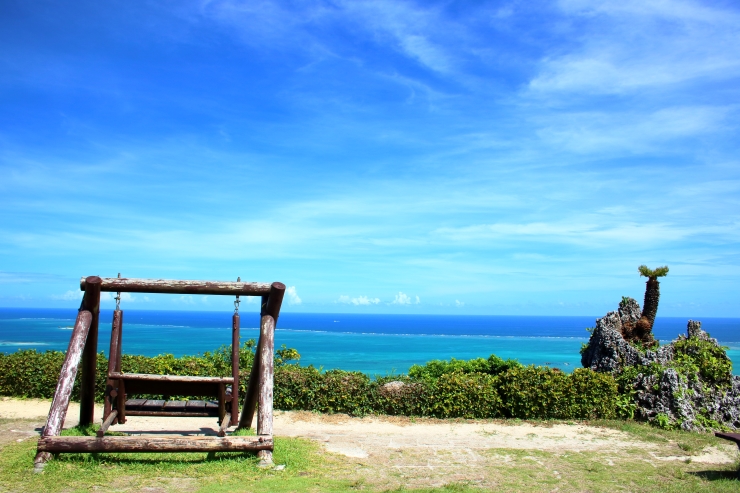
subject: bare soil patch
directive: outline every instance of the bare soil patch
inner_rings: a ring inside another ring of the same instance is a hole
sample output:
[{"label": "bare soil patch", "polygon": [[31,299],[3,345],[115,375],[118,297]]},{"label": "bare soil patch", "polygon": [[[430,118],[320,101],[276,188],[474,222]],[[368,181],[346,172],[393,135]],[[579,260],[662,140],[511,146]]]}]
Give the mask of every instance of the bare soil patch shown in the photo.
[{"label": "bare soil patch", "polygon": [[[737,461],[738,453],[735,445],[720,443],[687,452],[673,440],[650,441],[633,434],[609,428],[576,423],[536,423],[480,420],[476,421],[426,419],[385,416],[358,418],[341,415],[323,415],[307,412],[276,412],[274,426],[276,436],[302,437],[318,442],[342,464],[336,474],[356,482],[359,487],[439,486],[452,483],[459,483],[490,488],[508,488],[508,482],[523,474],[536,483],[569,483],[567,489],[580,489],[580,482],[596,474],[608,479],[613,474],[645,468],[646,475],[658,468],[673,467],[676,471],[725,470]],[[50,401],[3,398],[0,402],[0,446],[14,440],[32,439],[38,434],[49,410]],[[142,433],[200,435],[216,435],[217,427],[216,418],[131,417],[126,424],[112,427],[111,431],[135,434]],[[79,407],[72,403],[64,426],[76,426]],[[102,416],[102,407],[95,410],[97,419]]]}]

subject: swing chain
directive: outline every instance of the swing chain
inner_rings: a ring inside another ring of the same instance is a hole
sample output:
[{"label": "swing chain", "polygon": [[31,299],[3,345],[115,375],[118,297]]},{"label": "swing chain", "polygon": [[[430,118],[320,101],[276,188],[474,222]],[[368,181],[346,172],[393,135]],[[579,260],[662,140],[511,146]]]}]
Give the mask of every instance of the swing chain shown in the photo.
[{"label": "swing chain", "polygon": [[[241,303],[239,295],[236,295],[236,298],[234,302],[234,308],[235,306],[234,313],[236,315],[238,315],[239,308],[239,304]],[[236,282],[240,282],[240,277],[238,277]]]},{"label": "swing chain", "polygon": [[[120,304],[121,296],[121,292],[117,292],[117,294],[115,298],[116,306],[116,311],[120,311]],[[117,276],[119,280],[121,277],[120,271]]]}]

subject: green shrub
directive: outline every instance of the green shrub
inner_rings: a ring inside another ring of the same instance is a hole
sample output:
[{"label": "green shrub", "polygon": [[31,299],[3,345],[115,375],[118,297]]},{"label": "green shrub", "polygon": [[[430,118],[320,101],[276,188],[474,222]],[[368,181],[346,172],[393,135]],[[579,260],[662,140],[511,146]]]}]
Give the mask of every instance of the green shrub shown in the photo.
[{"label": "green shrub", "polygon": [[[505,361],[493,356],[487,359],[439,361],[415,367],[414,377],[395,376],[372,379],[363,373],[337,370],[323,372],[311,366],[303,367],[286,363],[300,356],[295,351],[284,347],[276,352],[274,403],[276,409],[342,413],[359,416],[378,413],[397,415],[457,418],[585,419],[614,417],[617,409],[617,383],[611,375],[596,373],[588,369],[577,369],[570,376],[554,369],[522,365],[512,360]],[[0,354],[0,395],[43,398],[52,398],[64,357],[63,352],[27,350],[9,354]],[[227,376],[231,373],[230,348],[224,347],[200,356],[175,357],[169,354],[152,357],[123,355],[122,367],[125,372],[134,373],[210,376]],[[240,364],[240,389],[244,396],[253,359],[254,342],[249,340],[243,348]],[[108,363],[102,352],[97,359],[97,400],[102,402]],[[79,377],[71,395],[74,400],[79,398]]]},{"label": "green shrub", "polygon": [[502,401],[502,415],[509,418],[532,419],[574,419],[615,418],[618,389],[616,382],[611,375],[594,372],[589,369],[577,369],[570,375],[545,367],[528,366],[509,370],[497,377],[498,393]]},{"label": "green shrub", "polygon": [[488,359],[480,358],[468,360],[458,360],[454,358],[448,361],[442,360],[433,360],[428,362],[424,365],[413,365],[409,371],[409,375],[413,380],[435,379],[439,378],[443,375],[453,373],[483,373],[491,375],[496,375],[504,372],[512,368],[518,368],[522,366],[518,361],[511,359],[504,360],[495,355],[490,355]]},{"label": "green shrub", "polygon": [[431,387],[427,407],[428,411],[427,415],[439,418],[494,418],[499,417],[502,403],[496,388],[496,377],[483,373],[468,373],[457,372],[442,374]]},{"label": "green shrub", "polygon": [[295,365],[287,365],[276,369],[275,374],[274,387],[273,404],[276,409],[290,410],[312,410],[320,392],[322,375],[319,370],[312,366],[302,367]]}]

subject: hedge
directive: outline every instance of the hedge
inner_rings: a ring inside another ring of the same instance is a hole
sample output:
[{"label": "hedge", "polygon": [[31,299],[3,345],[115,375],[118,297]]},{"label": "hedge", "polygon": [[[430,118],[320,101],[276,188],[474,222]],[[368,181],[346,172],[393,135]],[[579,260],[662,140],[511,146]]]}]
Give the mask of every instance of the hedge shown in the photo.
[{"label": "hedge", "polygon": [[[415,366],[410,375],[371,379],[363,373],[334,370],[323,372],[311,366],[303,367],[288,362],[299,358],[295,350],[284,348],[277,351],[275,377],[274,408],[285,410],[303,410],[327,413],[344,413],[356,416],[379,414],[452,418],[588,419],[617,417],[619,393],[617,383],[611,375],[580,368],[569,375],[547,367],[524,366],[512,360],[504,361],[495,357],[466,362],[458,360],[431,362],[423,366]],[[64,352],[23,350],[9,354],[0,354],[0,395],[21,397],[52,398],[64,356]],[[169,354],[152,357],[123,355],[122,366],[124,372],[182,375],[230,376],[230,348],[223,347],[216,351],[199,356],[175,357]],[[240,388],[244,393],[253,357],[254,341],[247,341],[242,352]],[[108,362],[103,353],[98,355],[97,400],[102,401]],[[77,382],[71,398],[79,399]]]}]

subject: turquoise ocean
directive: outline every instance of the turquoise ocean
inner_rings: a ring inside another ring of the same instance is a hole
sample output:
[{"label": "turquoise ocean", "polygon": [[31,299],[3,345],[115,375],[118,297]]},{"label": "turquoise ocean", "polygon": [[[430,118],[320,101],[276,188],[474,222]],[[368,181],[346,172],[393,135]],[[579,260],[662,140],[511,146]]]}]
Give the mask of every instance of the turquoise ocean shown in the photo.
[{"label": "turquoise ocean", "polygon": [[[412,364],[421,364],[434,359],[466,359],[496,355],[503,358],[515,358],[524,364],[547,365],[568,372],[581,366],[579,349],[588,339],[587,327],[593,327],[597,316],[568,317],[350,314],[311,314],[286,312],[279,317],[276,333],[276,346],[295,348],[301,355],[300,364],[330,369],[340,369],[365,372],[370,375],[405,374]],[[168,353],[178,356],[200,354],[231,343],[231,312],[158,311],[126,310],[124,314],[123,353],[153,356]],[[0,308],[0,352],[14,352],[20,349],[51,350],[66,350],[77,312],[73,309],[22,309]],[[740,318],[700,318],[703,328],[729,349],[728,353],[733,362],[733,372],[740,375]],[[664,344],[686,333],[687,318],[658,316],[654,329],[655,336]],[[242,311],[241,316],[242,341],[258,338],[259,314]],[[98,351],[108,352],[112,310],[101,310]]]}]

